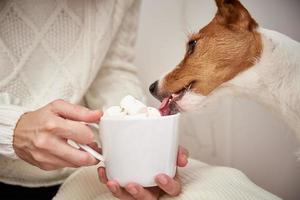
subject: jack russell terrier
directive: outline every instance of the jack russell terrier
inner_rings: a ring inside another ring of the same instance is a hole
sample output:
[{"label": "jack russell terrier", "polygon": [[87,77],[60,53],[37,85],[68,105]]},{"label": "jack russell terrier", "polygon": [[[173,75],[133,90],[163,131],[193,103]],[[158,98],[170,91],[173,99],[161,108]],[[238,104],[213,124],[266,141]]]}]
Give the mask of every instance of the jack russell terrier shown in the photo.
[{"label": "jack russell terrier", "polygon": [[281,116],[284,120],[294,131],[300,140],[300,44],[288,37],[280,33],[273,31],[261,28],[251,16],[246,8],[237,0],[216,0],[216,4],[218,8],[216,15],[210,23],[198,32],[190,36],[185,55],[182,61],[173,70],[151,85],[149,89],[153,96],[162,101],[160,109],[164,115],[175,113],[179,111],[187,112],[196,111],[225,95],[232,95],[245,96],[255,99],[271,108]]}]

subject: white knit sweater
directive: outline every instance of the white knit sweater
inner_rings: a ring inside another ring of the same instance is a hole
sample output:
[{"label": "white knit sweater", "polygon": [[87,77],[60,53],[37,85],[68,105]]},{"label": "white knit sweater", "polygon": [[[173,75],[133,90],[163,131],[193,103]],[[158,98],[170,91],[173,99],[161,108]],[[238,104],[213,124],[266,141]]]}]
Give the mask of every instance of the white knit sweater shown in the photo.
[{"label": "white knit sweater", "polygon": [[90,108],[100,109],[106,106],[118,103],[123,95],[130,94],[139,98],[143,97],[136,74],[136,68],[132,65],[137,24],[139,1],[131,0],[21,0],[0,1],[0,182],[36,187],[61,183],[74,169],[65,169],[49,172],[43,171],[16,158],[12,145],[13,132],[17,121],[24,112],[37,109],[56,99],[63,99],[72,103],[85,105]]},{"label": "white knit sweater", "polygon": [[[194,160],[189,160],[188,166],[184,168],[179,168],[178,172],[180,180],[182,181],[182,193],[177,197],[173,198],[166,195],[161,198],[163,200],[243,200],[279,200],[281,199],[257,186],[247,178],[244,174],[237,170],[232,168],[211,166]],[[98,179],[96,167],[92,166],[81,169],[71,175],[60,188],[57,194],[54,198],[54,200],[116,200],[108,189],[104,185],[100,183]]]}]

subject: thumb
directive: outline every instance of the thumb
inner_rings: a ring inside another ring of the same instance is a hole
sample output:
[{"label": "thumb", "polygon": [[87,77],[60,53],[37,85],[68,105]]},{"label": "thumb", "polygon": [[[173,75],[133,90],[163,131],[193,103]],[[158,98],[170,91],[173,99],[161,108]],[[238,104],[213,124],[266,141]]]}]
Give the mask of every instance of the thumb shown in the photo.
[{"label": "thumb", "polygon": [[99,121],[101,116],[102,116],[102,112],[98,110],[91,110],[85,107],[73,104],[70,103],[63,100],[56,100],[49,104],[50,108],[51,111],[60,116],[64,118],[76,121],[79,121],[92,123],[97,122]]}]

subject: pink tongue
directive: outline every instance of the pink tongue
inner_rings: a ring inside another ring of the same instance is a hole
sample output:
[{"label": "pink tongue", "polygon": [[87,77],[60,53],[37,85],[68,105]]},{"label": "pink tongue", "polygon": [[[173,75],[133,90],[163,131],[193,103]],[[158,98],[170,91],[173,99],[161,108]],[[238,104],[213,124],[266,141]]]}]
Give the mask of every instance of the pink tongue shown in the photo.
[{"label": "pink tongue", "polygon": [[159,110],[162,116],[165,116],[170,114],[169,101],[171,97],[167,97],[169,98],[164,98],[159,108]]}]

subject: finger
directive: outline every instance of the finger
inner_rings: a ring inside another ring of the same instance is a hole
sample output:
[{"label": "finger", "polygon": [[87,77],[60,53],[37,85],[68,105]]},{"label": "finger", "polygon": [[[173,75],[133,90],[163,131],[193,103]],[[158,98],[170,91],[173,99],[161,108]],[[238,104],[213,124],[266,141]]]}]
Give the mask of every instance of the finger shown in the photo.
[{"label": "finger", "polygon": [[99,178],[102,183],[106,184],[108,181],[106,174],[105,168],[103,167],[99,167],[98,170],[98,174]]},{"label": "finger", "polygon": [[29,163],[43,170],[48,170],[46,171],[55,170],[61,167],[59,167],[55,165],[53,165],[48,162],[47,163],[43,161],[46,160],[48,158],[46,154],[45,156],[41,151],[37,152],[33,152],[29,150],[27,150],[27,153],[17,154],[21,157],[20,158]]},{"label": "finger", "polygon": [[71,163],[61,159],[54,155],[48,153],[48,152],[41,150],[37,151],[39,152],[34,152],[32,153],[32,157],[39,163],[43,163],[50,166],[50,165],[54,167],[56,169],[58,169],[66,167],[77,167],[77,166]]},{"label": "finger", "polygon": [[97,143],[98,142],[93,142],[87,145],[89,146],[94,150],[101,154],[102,152],[102,150]]},{"label": "finger", "polygon": [[32,165],[37,166],[35,167],[39,167],[39,163],[35,160],[29,152],[27,153],[22,152],[18,152],[18,153],[17,155],[23,160],[27,162]]},{"label": "finger", "polygon": [[177,161],[177,165],[180,167],[184,167],[186,166],[188,162],[188,158],[189,154],[188,150],[180,146],[179,145],[178,152]]},{"label": "finger", "polygon": [[83,166],[88,166],[97,164],[100,161],[98,161],[92,156],[89,153],[76,149],[68,144],[67,142],[57,137],[51,136],[53,137],[49,137],[47,141],[48,145],[47,144],[46,150],[61,159],[73,164],[74,165],[78,167]]},{"label": "finger", "polygon": [[123,200],[134,200],[134,199],[128,192],[121,188],[117,182],[115,181],[108,181],[106,185],[107,185],[108,188],[112,193],[115,197]]},{"label": "finger", "polygon": [[173,179],[168,176],[164,174],[161,174],[155,177],[155,182],[157,183],[158,187],[162,189],[165,192],[171,196],[178,196],[180,194],[181,190],[181,183],[177,180]]},{"label": "finger", "polygon": [[41,164],[40,162],[36,161],[34,157],[33,156],[31,151],[27,151],[29,152],[27,153],[23,155],[22,154],[22,159],[23,159],[29,163],[41,169],[46,170],[51,170],[55,168],[51,165],[45,164]]},{"label": "finger", "polygon": [[146,189],[139,185],[134,183],[131,183],[127,185],[126,184],[125,188],[128,193],[132,195],[135,199],[140,200],[154,200],[158,199],[159,194],[159,190],[153,188],[151,189]]},{"label": "finger", "polygon": [[91,129],[87,126],[79,122],[69,120],[56,117],[57,118],[48,121],[48,124],[46,124],[46,131],[51,132],[54,134],[58,136],[66,139],[70,139],[81,144],[88,144],[94,142],[94,135]]},{"label": "finger", "polygon": [[102,112],[101,112],[97,110],[91,110],[85,107],[69,103],[63,100],[56,100],[51,103],[50,104],[50,109],[55,113],[64,118],[65,118],[77,121],[90,122],[97,122],[99,121],[101,116],[102,116]]}]

